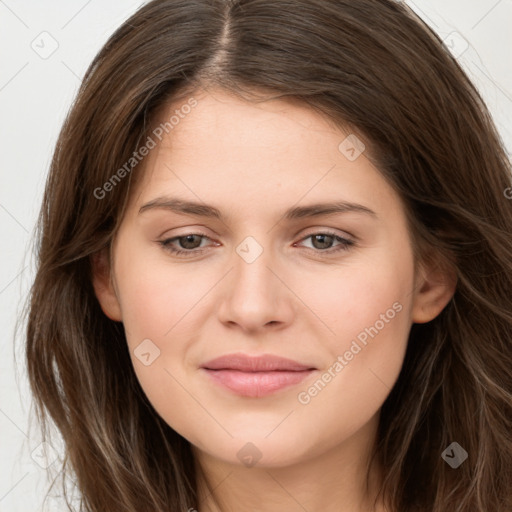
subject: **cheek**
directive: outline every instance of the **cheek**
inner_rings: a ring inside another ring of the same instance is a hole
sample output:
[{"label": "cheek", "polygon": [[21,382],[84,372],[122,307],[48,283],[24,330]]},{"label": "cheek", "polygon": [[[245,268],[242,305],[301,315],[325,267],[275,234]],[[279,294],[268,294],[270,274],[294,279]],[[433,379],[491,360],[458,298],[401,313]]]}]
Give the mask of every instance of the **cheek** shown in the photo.
[{"label": "cheek", "polygon": [[[365,335],[369,336],[367,330],[375,333],[374,327],[381,333],[387,333],[395,329],[402,330],[404,325],[408,325],[410,304],[412,299],[413,269],[412,258],[406,254],[399,260],[384,251],[376,251],[374,257],[350,266],[336,268],[330,273],[312,275],[304,280],[302,286],[296,288],[310,310],[314,311],[325,327],[326,340],[332,340],[334,348],[339,351],[349,347],[351,341],[361,334],[360,338],[364,341]],[[310,286],[312,282],[316,283],[314,287]]]},{"label": "cheek", "polygon": [[[139,248],[143,244],[127,244],[121,240],[118,245],[115,273],[123,320],[123,324],[134,369],[141,386],[157,411],[166,411],[165,418],[178,425],[181,414],[175,419],[174,414],[190,407],[190,396],[180,383],[185,384],[189,368],[188,351],[199,339],[205,309],[210,303],[208,293],[220,279],[210,271],[184,271],[177,265],[168,264],[163,257],[154,251]],[[168,410],[171,397],[173,406]]]},{"label": "cheek", "polygon": [[188,430],[189,422],[204,422],[201,411],[193,409],[185,417],[182,412],[190,409],[191,398],[187,390],[187,382],[182,370],[185,368],[187,348],[194,340],[193,323],[197,327],[196,308],[201,306],[200,298],[208,291],[208,283],[199,280],[191,283],[190,277],[171,266],[151,258],[147,253],[138,252],[136,247],[131,248],[125,247],[123,252],[119,249],[119,257],[116,261],[116,273],[125,333],[135,374],[146,396],[163,419],[179,432],[186,432],[193,442],[200,443]]},{"label": "cheek", "polygon": [[[339,414],[344,414],[348,410],[358,411],[363,407],[369,413],[378,409],[395,382],[402,366],[411,325],[412,291],[414,275],[412,253],[395,254],[384,251],[375,251],[374,255],[359,264],[337,269],[328,278],[316,279],[317,286],[309,291],[304,287],[301,292],[326,327],[323,347],[329,355],[326,359],[325,371],[330,371],[337,376],[331,379],[327,374],[329,392],[322,391],[322,397],[318,402],[337,404]],[[361,417],[357,413],[352,417]],[[331,368],[338,361],[336,368]]]},{"label": "cheek", "polygon": [[121,301],[121,307],[124,325],[130,347],[146,338],[154,339],[157,343],[166,338],[172,338],[173,330],[180,329],[193,319],[192,310],[208,290],[207,283],[202,279],[198,278],[191,281],[190,274],[184,273],[175,265],[166,265],[164,260],[134,248],[134,251],[125,251],[130,257],[123,257],[121,251],[116,267],[116,275],[123,277],[118,280],[118,290]]}]

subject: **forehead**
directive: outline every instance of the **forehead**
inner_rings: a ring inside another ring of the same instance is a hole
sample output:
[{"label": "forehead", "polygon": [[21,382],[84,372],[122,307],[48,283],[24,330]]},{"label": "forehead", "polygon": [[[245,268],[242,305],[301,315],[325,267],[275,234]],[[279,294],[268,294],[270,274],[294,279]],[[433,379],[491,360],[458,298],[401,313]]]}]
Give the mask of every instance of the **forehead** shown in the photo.
[{"label": "forehead", "polygon": [[244,100],[224,91],[217,89],[213,91],[197,91],[168,105],[159,112],[153,132],[160,127],[160,138],[154,137],[157,143],[143,162],[143,175],[137,196],[137,207],[165,194],[179,195],[188,199],[239,208],[245,205],[255,208],[259,198],[259,208],[273,204],[280,207],[303,200],[321,201],[342,199],[364,201],[382,209],[397,199],[386,181],[366,156],[363,146],[356,147],[356,154],[346,152],[355,141],[365,142],[345,128],[335,126],[332,122],[310,107],[292,99],[276,99],[257,103]]}]

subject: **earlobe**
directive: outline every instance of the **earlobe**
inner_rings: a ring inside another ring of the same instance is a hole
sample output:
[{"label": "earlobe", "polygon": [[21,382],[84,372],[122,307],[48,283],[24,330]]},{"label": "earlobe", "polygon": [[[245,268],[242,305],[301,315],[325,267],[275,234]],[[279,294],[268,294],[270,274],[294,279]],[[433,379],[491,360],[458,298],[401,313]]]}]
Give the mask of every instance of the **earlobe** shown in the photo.
[{"label": "earlobe", "polygon": [[122,322],[122,316],[119,302],[111,277],[109,257],[108,249],[105,249],[96,253],[91,256],[92,278],[95,294],[105,315],[112,320]]},{"label": "earlobe", "polygon": [[422,268],[421,275],[417,282],[412,312],[412,321],[415,323],[425,323],[430,321],[437,317],[446,306],[453,296],[455,292],[457,281],[456,273],[454,269],[446,264],[441,266],[438,261],[426,268]]}]

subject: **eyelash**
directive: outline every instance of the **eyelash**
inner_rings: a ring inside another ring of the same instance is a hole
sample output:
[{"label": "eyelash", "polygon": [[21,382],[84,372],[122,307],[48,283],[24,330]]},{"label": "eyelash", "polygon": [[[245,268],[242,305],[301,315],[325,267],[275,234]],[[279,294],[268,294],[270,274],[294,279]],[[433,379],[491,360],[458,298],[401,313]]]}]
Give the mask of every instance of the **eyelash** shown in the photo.
[{"label": "eyelash", "polygon": [[[320,254],[325,254],[332,255],[333,253],[337,253],[341,251],[347,251],[350,247],[355,245],[354,241],[344,238],[329,230],[312,233],[301,239],[300,242],[317,235],[325,235],[330,236],[340,243],[337,247],[323,250],[311,248],[306,248]],[[187,250],[177,249],[172,246],[171,243],[187,236],[199,236],[208,239],[210,238],[202,233],[186,233],[186,234],[171,238],[159,241],[158,242],[165,250],[177,256],[185,257],[198,255],[204,252],[204,249],[195,249]]]}]

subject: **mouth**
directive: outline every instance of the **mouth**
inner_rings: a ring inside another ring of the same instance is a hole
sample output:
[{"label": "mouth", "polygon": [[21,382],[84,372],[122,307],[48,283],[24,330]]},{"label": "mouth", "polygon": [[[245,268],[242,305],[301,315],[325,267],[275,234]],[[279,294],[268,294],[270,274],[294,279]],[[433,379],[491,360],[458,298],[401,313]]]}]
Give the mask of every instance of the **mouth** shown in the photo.
[{"label": "mouth", "polygon": [[253,357],[242,354],[230,354],[205,363],[200,369],[217,384],[241,396],[250,397],[262,397],[275,393],[280,390],[299,384],[316,370],[316,368],[288,359],[270,355],[265,355],[257,357]]}]

